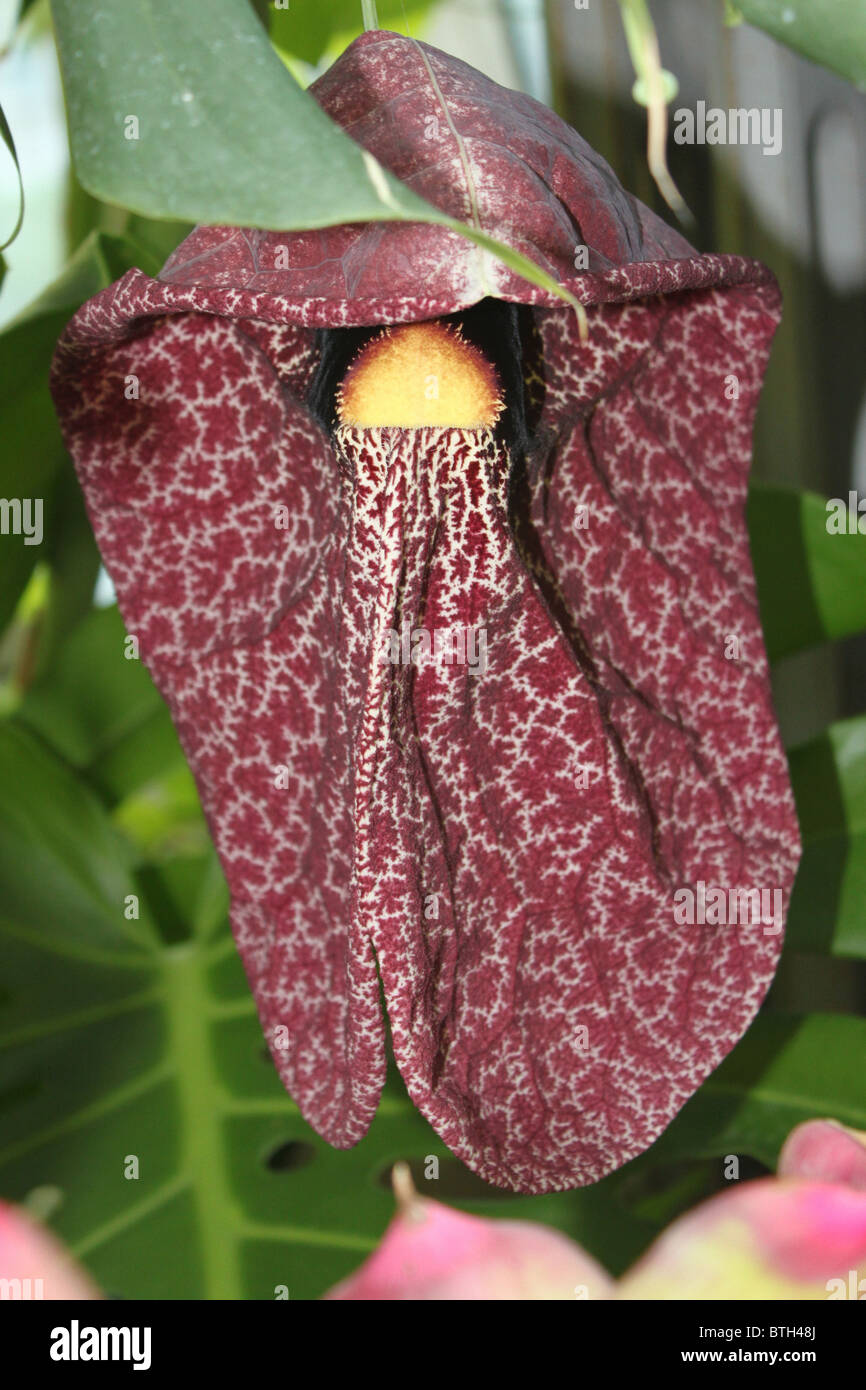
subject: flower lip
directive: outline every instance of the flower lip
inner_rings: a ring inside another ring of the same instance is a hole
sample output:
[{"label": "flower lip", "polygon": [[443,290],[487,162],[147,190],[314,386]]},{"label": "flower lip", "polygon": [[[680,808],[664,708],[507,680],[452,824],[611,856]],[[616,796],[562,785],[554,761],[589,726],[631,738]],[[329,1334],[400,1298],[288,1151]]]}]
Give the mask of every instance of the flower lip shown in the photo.
[{"label": "flower lip", "polygon": [[473,428],[450,425],[424,425],[408,427],[395,425],[365,426],[337,424],[331,435],[335,459],[342,476],[354,480],[353,484],[395,495],[403,489],[421,489],[430,497],[439,490],[438,512],[462,496],[464,505],[470,495],[478,503],[481,493],[492,487],[498,494],[507,492],[513,462],[507,448],[489,425]]}]

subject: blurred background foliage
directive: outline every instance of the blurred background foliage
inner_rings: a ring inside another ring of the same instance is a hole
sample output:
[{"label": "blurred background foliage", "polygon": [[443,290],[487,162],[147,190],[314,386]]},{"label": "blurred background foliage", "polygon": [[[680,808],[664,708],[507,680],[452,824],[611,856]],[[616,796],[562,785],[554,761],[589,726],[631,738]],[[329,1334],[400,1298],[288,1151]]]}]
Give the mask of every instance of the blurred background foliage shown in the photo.
[{"label": "blurred background foliage", "polygon": [[[394,1069],[370,1136],[350,1152],[333,1151],[308,1129],[276,1079],[228,928],[225,887],[169,716],[140,662],[124,659],[124,632],[51,407],[46,378],[56,337],[79,303],[135,265],[153,275],[189,227],[178,220],[152,220],[92,196],[72,173],[47,0],[0,2],[0,97],[19,155],[28,205],[21,234],[5,253],[9,268],[0,299],[0,496],[45,498],[45,543],[0,536],[0,1195],[40,1207],[109,1293],[142,1297],[314,1297],[357,1265],[381,1234],[392,1210],[387,1174],[396,1159],[409,1160],[419,1189],[474,1211],[547,1221],[571,1235],[618,1274],[675,1215],[723,1185],[725,1155],[739,1155],[741,1178],[772,1168],[784,1135],[800,1120],[825,1115],[866,1130],[866,535],[828,536],[824,497],[866,492],[866,24],[860,0],[656,0],[651,7],[663,63],[680,88],[674,104],[782,107],[784,152],[772,159],[753,148],[669,147],[670,170],[696,220],[687,233],[698,248],[758,255],[778,274],[787,303],[759,416],[749,521],[765,631],[805,844],[782,966],[767,1003],[747,1036],[648,1153],[592,1188],[544,1197],[518,1198],[485,1186],[449,1154],[411,1104]],[[613,166],[625,186],[670,219],[646,164],[646,112],[631,97],[635,76],[616,0],[458,0],[415,4],[378,0],[379,24],[424,38],[555,107]],[[262,35],[303,88],[362,30],[360,0],[298,0],[280,11],[263,0],[232,0],[258,14]],[[7,159],[0,179],[0,238],[11,233],[19,208],[14,164]]]}]

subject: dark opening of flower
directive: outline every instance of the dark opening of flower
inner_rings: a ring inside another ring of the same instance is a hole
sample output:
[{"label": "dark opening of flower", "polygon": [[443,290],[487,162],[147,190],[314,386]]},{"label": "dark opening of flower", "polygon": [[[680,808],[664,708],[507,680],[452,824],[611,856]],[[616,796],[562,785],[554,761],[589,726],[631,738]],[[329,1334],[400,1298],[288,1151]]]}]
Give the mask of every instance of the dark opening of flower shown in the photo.
[{"label": "dark opening of flower", "polygon": [[[594,1182],[648,1146],[747,1028],[772,978],[799,850],[796,818],[772,705],[743,515],[753,417],[780,302],[772,274],[752,260],[698,253],[621,188],[608,166],[551,112],[425,45],[376,31],[358,40],[311,90],[324,108],[387,167],[444,210],[531,255],[586,305],[590,338],[583,342],[574,312],[442,226],[397,223],[294,233],[198,227],[154,280],[134,270],[79,311],[57,350],[54,397],[126,623],[168,704],[192,767],[231,891],[233,927],[279,1072],[310,1124],[338,1147],[358,1142],[374,1114],[386,1071],[380,978],[397,1062],[414,1100],[452,1149],[487,1180],[526,1192]],[[588,248],[588,271],[574,273],[576,247]]]}]

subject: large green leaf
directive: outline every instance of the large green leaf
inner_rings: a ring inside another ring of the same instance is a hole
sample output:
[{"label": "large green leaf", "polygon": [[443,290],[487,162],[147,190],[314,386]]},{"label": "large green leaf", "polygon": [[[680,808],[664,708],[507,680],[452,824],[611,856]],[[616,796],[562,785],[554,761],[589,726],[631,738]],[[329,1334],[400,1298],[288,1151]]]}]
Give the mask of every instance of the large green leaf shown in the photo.
[{"label": "large green leaf", "polygon": [[857,1129],[866,1129],[866,1089],[864,1085],[864,1059],[866,1055],[866,1020],[840,1014],[812,1014],[801,1018],[763,1012],[740,1043],[700,1089],[639,1164],[684,1157],[747,1155],[773,1168],[784,1139],[796,1124],[815,1117],[833,1117]]},{"label": "large green leaf", "polygon": [[804,853],[793,896],[787,930],[787,945],[806,951],[830,952],[840,956],[866,958],[866,731],[866,715],[833,724],[823,735],[791,751],[789,761],[804,847]]},{"label": "large green leaf", "polygon": [[[249,4],[233,0],[186,0],[181,7],[169,0],[118,0],[102,6],[99,25],[76,0],[52,0],[74,160],[81,183],[96,196],[154,217],[180,217],[195,221],[288,228],[321,226],[336,222],[422,216],[430,209],[388,173],[374,179],[359,147],[338,129],[292,79],[272,49]],[[219,41],[202,42],[208,32]]]},{"label": "large green leaf", "polygon": [[836,71],[866,90],[866,29],[863,0],[735,0],[735,9],[748,21],[812,60]]},{"label": "large green leaf", "polygon": [[225,0],[110,0],[100,8],[98,24],[81,0],[52,0],[73,157],[80,182],[94,196],[152,217],[291,230],[370,220],[431,221],[449,227],[496,255],[519,274],[576,304],[539,266],[476,228],[452,219],[418,197],[341,131],[286,71],[250,4]]},{"label": "large green leaf", "polygon": [[[669,1216],[712,1189],[716,1168],[693,1162],[735,1152],[771,1165],[786,1134],[799,1120],[828,1113],[858,1127],[866,1126],[861,1074],[866,1022],[835,1016],[790,1020],[764,1015],[648,1154],[591,1189],[539,1198],[514,1198],[481,1184],[448,1154],[393,1077],[370,1135],[350,1153],[333,1152],[304,1124],[269,1065],[246,983],[226,928],[224,888],[213,855],[148,870],[81,781],[34,736],[12,725],[0,732],[0,928],[6,972],[0,996],[0,1101],[5,1139],[0,1152],[0,1192],[19,1199],[33,1186],[50,1185],[66,1194],[56,1224],[105,1287],[128,1296],[272,1297],[276,1285],[287,1285],[293,1297],[313,1297],[356,1265],[382,1232],[392,1209],[384,1179],[396,1158],[407,1159],[427,1192],[479,1213],[544,1221],[571,1234],[615,1272],[629,1264]],[[102,765],[147,727],[146,673],[134,662],[113,673],[122,626],[109,609],[80,623],[53,678],[70,718],[54,733],[47,690],[36,689],[21,711],[43,738],[53,738],[89,767]],[[96,663],[108,690],[89,726],[83,724],[88,663]],[[142,898],[141,922],[126,923],[119,906],[130,891]],[[427,1157],[439,1158],[440,1180],[423,1184]],[[128,1154],[139,1157],[140,1178],[122,1177]]]},{"label": "large green leaf", "polygon": [[814,493],[755,483],[750,490],[747,511],[752,553],[768,655],[773,660],[827,640],[834,640],[866,629],[866,536],[855,529],[842,535],[828,532],[827,500]]},{"label": "large green leaf", "polygon": [[[81,779],[29,732],[11,722],[0,729],[0,930],[3,966],[0,994],[0,1193],[19,1201],[34,1187],[51,1186],[64,1196],[54,1225],[107,1290],[129,1297],[271,1298],[281,1284],[296,1298],[314,1297],[357,1265],[379,1238],[393,1210],[386,1176],[395,1160],[407,1159],[427,1192],[489,1215],[523,1216],[562,1228],[617,1270],[634,1258],[656,1231],[653,1223],[636,1219],[619,1203],[614,1179],[582,1192],[518,1199],[483,1185],[452,1158],[393,1079],[369,1135],[351,1152],[334,1151],[311,1131],[282,1089],[267,1053],[244,975],[227,929],[225,889],[212,853],[155,878],[141,871],[137,856]],[[131,893],[140,895],[141,919],[126,921],[123,904]],[[424,1183],[428,1158],[439,1159],[439,1177]],[[185,919],[186,931],[172,930],[171,913]]]},{"label": "large green leaf", "polygon": [[[49,531],[55,481],[65,453],[48,390],[48,371],[57,338],[71,312],[86,298],[108,283],[96,238],[83,245],[60,279],[23,315],[0,336],[0,418],[3,430],[3,448],[0,452],[0,497],[41,499],[44,510],[44,531]],[[6,624],[42,550],[39,545],[26,545],[24,536],[8,535],[0,547],[0,629]]]},{"label": "large green leaf", "polygon": [[[30,736],[8,725],[0,734],[0,864],[4,974],[0,1026],[0,1185],[6,1196],[22,1197],[34,1186],[49,1184],[64,1194],[56,1226],[107,1289],[132,1297],[273,1297],[275,1285],[286,1284],[293,1297],[317,1292],[361,1259],[387,1218],[390,1202],[385,1188],[372,1189],[364,1211],[357,1208],[358,1189],[374,1169],[403,1148],[415,1118],[399,1110],[360,1159],[335,1154],[310,1137],[267,1060],[242,971],[224,928],[225,898],[212,863],[200,875],[191,939],[174,946],[162,943],[143,894],[141,921],[125,921],[124,900],[142,889],[131,872],[129,851],[90,792]],[[132,1157],[138,1160],[139,1176],[128,1177]]]}]

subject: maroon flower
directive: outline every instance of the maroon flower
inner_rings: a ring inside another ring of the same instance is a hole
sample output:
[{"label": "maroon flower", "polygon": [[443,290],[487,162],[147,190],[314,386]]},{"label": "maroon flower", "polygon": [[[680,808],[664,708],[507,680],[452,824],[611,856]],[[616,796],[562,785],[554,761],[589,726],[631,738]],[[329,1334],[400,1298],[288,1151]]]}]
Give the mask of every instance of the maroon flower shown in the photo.
[{"label": "maroon flower", "polygon": [[[532,256],[586,304],[590,339],[582,344],[574,311],[441,226],[388,223],[291,233],[199,227],[154,280],[133,270],[77,313],[58,348],[53,383],[57,406],[124,617],[176,721],[231,889],[234,930],[281,1076],[312,1126],[338,1147],[360,1140],[375,1112],[386,1068],[378,979],[382,979],[397,1061],[414,1100],[455,1152],[489,1181],[530,1192],[596,1181],[650,1144],[749,1025],[772,976],[799,849],[795,813],[773,713],[743,515],[752,421],[780,302],[773,275],[752,260],[697,253],[620,187],[609,167],[550,111],[426,45],[378,31],[361,37],[311,90],[328,114],[421,196]],[[426,347],[450,340],[483,404],[462,419],[418,406],[432,384],[406,373],[408,423],[381,382],[411,339],[376,328],[446,317]],[[765,924],[730,925],[736,891],[764,896]]]}]

